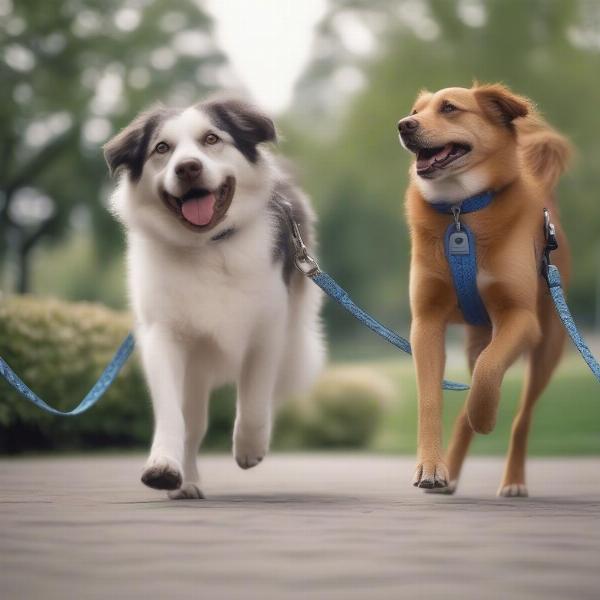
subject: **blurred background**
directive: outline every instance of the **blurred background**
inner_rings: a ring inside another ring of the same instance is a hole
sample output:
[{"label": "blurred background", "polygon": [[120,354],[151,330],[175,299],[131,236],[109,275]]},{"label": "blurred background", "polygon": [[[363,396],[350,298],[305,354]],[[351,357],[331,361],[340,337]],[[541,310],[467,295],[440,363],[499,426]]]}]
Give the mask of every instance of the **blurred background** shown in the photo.
[{"label": "blurred background", "polygon": [[[402,212],[409,157],[397,143],[396,121],[407,113],[418,90],[499,80],[533,99],[549,120],[572,139],[579,155],[559,188],[562,218],[572,243],[575,268],[569,303],[594,348],[600,351],[600,117],[600,3],[596,0],[248,0],[63,0],[0,0],[0,353],[47,402],[64,409],[72,407],[89,388],[130,327],[124,283],[123,234],[105,208],[111,187],[100,146],[142,109],[157,100],[185,106],[216,90],[227,89],[246,94],[275,116],[282,138],[278,150],[294,161],[300,183],[310,192],[320,218],[320,261],[369,311],[407,336],[410,322],[407,290],[409,245]],[[275,448],[362,448],[384,452],[414,452],[416,424],[415,384],[411,362],[361,327],[330,301],[324,313],[330,344],[331,364],[311,397],[292,400],[280,412]],[[151,408],[138,364],[132,360],[99,406],[77,419],[61,419],[41,413],[0,382],[0,449],[4,453],[146,447],[151,433]],[[534,454],[600,454],[600,392],[591,374],[569,347],[560,370],[539,404],[530,448]],[[503,454],[518,397],[522,367],[517,364],[506,378],[498,427],[492,435],[477,439],[474,452]],[[214,394],[207,448],[228,449],[233,412],[233,389],[225,388]],[[459,330],[450,333],[448,376],[467,381]],[[446,393],[445,417],[449,425],[464,399],[464,393]]]}]

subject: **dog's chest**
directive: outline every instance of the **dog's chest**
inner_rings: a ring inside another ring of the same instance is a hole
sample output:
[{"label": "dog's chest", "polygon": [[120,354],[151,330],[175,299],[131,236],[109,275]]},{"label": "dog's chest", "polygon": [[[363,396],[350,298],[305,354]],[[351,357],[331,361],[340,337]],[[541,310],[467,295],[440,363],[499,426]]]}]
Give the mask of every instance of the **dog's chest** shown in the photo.
[{"label": "dog's chest", "polygon": [[137,317],[144,324],[163,323],[184,335],[213,338],[225,349],[238,345],[243,345],[256,326],[256,322],[278,311],[278,307],[285,298],[285,288],[279,268],[273,262],[268,244],[243,244],[238,240],[225,240],[215,243],[196,255],[165,256],[153,249],[130,247],[130,283],[133,306]]}]

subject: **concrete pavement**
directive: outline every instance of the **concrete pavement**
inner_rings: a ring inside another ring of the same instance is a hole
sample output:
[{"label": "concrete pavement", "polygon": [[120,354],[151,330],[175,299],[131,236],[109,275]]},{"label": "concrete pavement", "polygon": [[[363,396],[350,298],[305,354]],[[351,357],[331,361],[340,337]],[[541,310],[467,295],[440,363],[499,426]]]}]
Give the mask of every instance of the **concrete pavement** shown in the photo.
[{"label": "concrete pavement", "polygon": [[345,600],[403,598],[600,598],[600,459],[538,460],[530,461],[530,499],[499,499],[494,496],[503,467],[500,459],[474,458],[468,462],[461,487],[455,497],[428,496],[410,487],[413,459],[354,454],[300,455],[270,455],[258,468],[242,472],[228,456],[205,456],[201,462],[207,501],[171,501],[139,484],[143,455],[0,460],[0,599],[27,599],[182,598],[253,599],[339,598]]}]

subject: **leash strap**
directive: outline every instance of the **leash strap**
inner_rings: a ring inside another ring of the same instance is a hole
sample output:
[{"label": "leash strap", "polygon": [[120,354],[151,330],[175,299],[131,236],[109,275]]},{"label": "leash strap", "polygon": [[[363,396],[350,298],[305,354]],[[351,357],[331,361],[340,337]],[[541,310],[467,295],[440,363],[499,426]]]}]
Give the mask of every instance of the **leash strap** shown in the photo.
[{"label": "leash strap", "polygon": [[[408,354],[412,354],[410,344],[407,340],[383,325],[356,304],[347,293],[331,276],[324,272],[318,270],[311,275],[309,275],[310,279],[324,291],[327,295],[338,303],[356,319],[372,331],[402,351]],[[443,389],[458,391],[468,390],[470,386],[463,384],[445,380],[442,384]]]},{"label": "leash strap", "polygon": [[51,414],[62,416],[76,416],[88,410],[98,402],[113,382],[129,357],[134,347],[134,339],[131,332],[125,339],[95,384],[77,407],[70,411],[63,412],[54,408],[49,405],[32,391],[18,376],[4,360],[0,357],[0,375],[25,398],[40,408]]},{"label": "leash strap", "polygon": [[411,354],[410,342],[391,330],[387,328],[358,306],[354,302],[347,293],[331,276],[324,272],[320,271],[311,277],[312,281],[318,285],[323,291],[368,328],[405,353]]},{"label": "leash strap", "polygon": [[445,214],[451,214],[454,218],[454,223],[447,228],[444,241],[445,254],[449,267],[459,307],[466,322],[472,325],[490,325],[490,319],[477,287],[477,265],[475,237],[469,228],[460,221],[460,214],[478,211],[488,206],[495,196],[490,191],[468,198],[459,204],[440,203],[430,204],[436,211]]},{"label": "leash strap", "polygon": [[[356,319],[372,331],[405,353],[412,354],[411,347],[409,341],[386,327],[357,305],[343,288],[328,274],[320,270],[318,263],[308,252],[300,233],[298,224],[293,217],[291,206],[283,199],[282,204],[286,213],[293,242],[296,250],[295,259],[295,264],[298,270],[313,281],[328,296],[339,304]],[[458,391],[468,390],[470,386],[460,383],[444,380],[442,384],[443,389]]]},{"label": "leash strap", "polygon": [[600,380],[600,365],[593,355],[583,338],[577,327],[567,304],[562,286],[560,274],[558,267],[550,263],[550,252],[558,248],[558,244],[556,239],[554,226],[550,221],[550,215],[548,209],[544,209],[544,229],[546,244],[542,266],[542,272],[547,282],[552,299],[558,314],[570,337],[588,366],[599,382]]},{"label": "leash strap", "polygon": [[452,278],[459,306],[467,323],[474,325],[486,325],[490,324],[489,316],[477,288],[477,264],[475,239],[469,228],[462,223],[458,231],[453,223],[447,228],[445,236],[445,252]]}]

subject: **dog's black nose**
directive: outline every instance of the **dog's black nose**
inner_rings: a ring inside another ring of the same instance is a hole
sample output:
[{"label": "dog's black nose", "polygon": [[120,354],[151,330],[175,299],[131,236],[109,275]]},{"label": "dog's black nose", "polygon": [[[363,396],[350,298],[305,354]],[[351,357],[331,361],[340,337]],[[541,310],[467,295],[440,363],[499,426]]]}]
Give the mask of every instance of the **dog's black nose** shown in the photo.
[{"label": "dog's black nose", "polygon": [[401,119],[398,123],[398,128],[399,132],[403,135],[415,133],[419,126],[419,124],[417,120],[408,116],[407,118]]},{"label": "dog's black nose", "polygon": [[185,181],[192,182],[196,180],[199,176],[202,171],[203,165],[199,160],[195,159],[188,159],[179,163],[175,168],[175,172],[178,178]]}]

